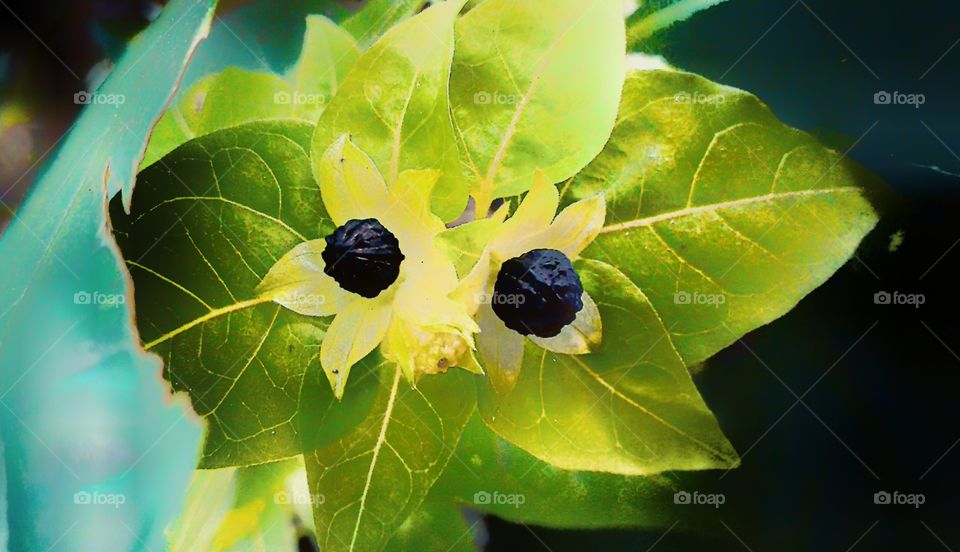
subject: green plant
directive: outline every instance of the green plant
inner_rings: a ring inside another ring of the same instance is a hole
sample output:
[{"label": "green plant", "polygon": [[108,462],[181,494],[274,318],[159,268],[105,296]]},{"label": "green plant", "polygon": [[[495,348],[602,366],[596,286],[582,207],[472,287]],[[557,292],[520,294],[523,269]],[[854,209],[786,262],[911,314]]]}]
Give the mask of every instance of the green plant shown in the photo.
[{"label": "green plant", "polygon": [[[625,22],[617,0],[488,0],[472,3],[448,0],[395,24],[365,51],[336,25],[312,18],[301,60],[285,78],[230,69],[197,83],[162,120],[154,136],[128,214],[117,197],[110,207],[115,234],[135,283],[137,323],[145,348],[163,358],[165,376],[208,422],[200,468],[243,468],[302,457],[313,505],[313,528],[322,549],[397,549],[429,541],[447,548],[468,544],[457,502],[525,522],[584,527],[632,524],[630,519],[611,519],[611,492],[652,496],[670,489],[653,475],[664,471],[733,468],[740,462],[687,372],[744,334],[784,314],[846,261],[877,219],[866,193],[874,177],[810,137],[781,124],[755,96],[677,70],[625,71]],[[529,251],[546,247],[570,260],[583,294],[575,319],[556,335],[521,336],[492,307],[502,264]],[[404,256],[397,275],[370,297],[348,292],[325,254],[332,234],[354,220],[373,220],[391,232]],[[512,510],[483,494],[495,491],[516,497],[549,486],[558,495],[550,504],[530,502]],[[657,516],[636,515],[635,525],[661,524]],[[446,229],[468,206],[473,219]],[[580,512],[576,519],[557,515],[565,506]]]}]

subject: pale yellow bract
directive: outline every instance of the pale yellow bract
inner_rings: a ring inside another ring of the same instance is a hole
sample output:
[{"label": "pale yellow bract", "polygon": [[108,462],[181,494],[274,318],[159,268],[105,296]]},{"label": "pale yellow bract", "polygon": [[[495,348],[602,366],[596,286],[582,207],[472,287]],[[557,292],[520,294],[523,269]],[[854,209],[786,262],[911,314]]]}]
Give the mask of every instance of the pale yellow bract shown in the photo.
[{"label": "pale yellow bract", "polygon": [[[518,377],[523,358],[524,336],[506,327],[493,311],[491,304],[496,276],[503,262],[534,249],[555,249],[574,261],[599,233],[604,224],[606,208],[603,194],[598,194],[572,204],[558,214],[559,196],[557,188],[539,171],[535,174],[533,186],[512,216],[495,230],[476,264],[464,278],[453,295],[477,320],[481,330],[477,342],[481,364],[488,374],[495,389],[501,392],[510,391]],[[529,336],[531,341],[550,351],[566,354],[585,354],[599,346],[602,334],[601,320],[596,304],[587,292],[583,292],[583,307],[574,322],[563,328],[559,335],[549,338]]]},{"label": "pale yellow bract", "polygon": [[342,398],[351,367],[382,343],[381,351],[385,359],[396,363],[411,383],[421,374],[443,371],[450,366],[461,366],[472,371],[480,371],[471,353],[474,334],[480,329],[462,304],[449,298],[459,283],[454,266],[434,244],[434,237],[445,229],[443,221],[430,212],[430,198],[441,173],[435,170],[409,170],[401,172],[393,182],[386,183],[372,160],[344,135],[330,146],[320,160],[318,173],[322,200],[334,224],[341,226],[349,220],[375,218],[396,237],[404,257],[397,280],[373,299],[343,290],[325,271],[321,254],[327,243],[322,239],[306,241],[296,246],[274,265],[258,287],[258,293],[296,312],[310,316],[335,316],[322,342],[320,353],[321,364],[338,398]]}]

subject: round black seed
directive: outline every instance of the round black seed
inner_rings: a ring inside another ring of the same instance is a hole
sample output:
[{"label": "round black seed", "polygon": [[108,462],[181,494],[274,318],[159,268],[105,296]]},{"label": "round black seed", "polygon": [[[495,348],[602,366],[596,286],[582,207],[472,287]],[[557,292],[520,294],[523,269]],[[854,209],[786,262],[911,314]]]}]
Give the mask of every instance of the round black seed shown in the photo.
[{"label": "round black seed", "polygon": [[569,259],[561,252],[550,249],[535,249],[504,262],[497,276],[491,301],[493,310],[507,327],[523,335],[535,335],[543,338],[557,336],[563,328],[574,321],[578,312],[583,308],[582,297],[583,287]]},{"label": "round black seed", "polygon": [[368,298],[373,298],[392,284],[398,277],[400,265],[404,259],[397,238],[376,219],[371,218],[360,220],[349,220],[325,238],[326,246],[322,254],[325,265],[324,272],[336,280],[341,288]]}]

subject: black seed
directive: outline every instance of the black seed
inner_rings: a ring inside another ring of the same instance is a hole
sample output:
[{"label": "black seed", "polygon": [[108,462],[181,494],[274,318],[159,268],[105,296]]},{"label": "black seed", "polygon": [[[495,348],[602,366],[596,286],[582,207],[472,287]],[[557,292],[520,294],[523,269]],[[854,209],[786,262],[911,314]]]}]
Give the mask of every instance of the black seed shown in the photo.
[{"label": "black seed", "polygon": [[550,249],[535,249],[504,262],[497,276],[492,299],[492,308],[505,325],[523,335],[535,335],[541,337],[552,337],[558,335],[563,328],[574,321],[578,312],[583,308],[582,297],[583,287],[569,259],[561,252]]},{"label": "black seed", "polygon": [[397,238],[378,221],[372,218],[360,220],[349,220],[325,238],[326,244],[322,257],[325,263],[324,272],[335,279],[341,288],[368,298],[373,298],[392,284],[398,277],[400,264],[404,259]]}]

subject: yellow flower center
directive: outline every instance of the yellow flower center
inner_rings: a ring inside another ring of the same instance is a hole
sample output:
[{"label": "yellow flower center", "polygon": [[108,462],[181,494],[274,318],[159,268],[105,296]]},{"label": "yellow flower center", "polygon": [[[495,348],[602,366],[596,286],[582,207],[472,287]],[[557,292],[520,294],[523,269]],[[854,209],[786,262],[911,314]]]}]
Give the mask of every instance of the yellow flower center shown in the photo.
[{"label": "yellow flower center", "polygon": [[447,332],[432,332],[411,328],[410,337],[415,340],[414,371],[417,376],[425,374],[432,375],[446,372],[449,367],[458,365],[468,348],[468,343],[464,338],[456,334]]}]

